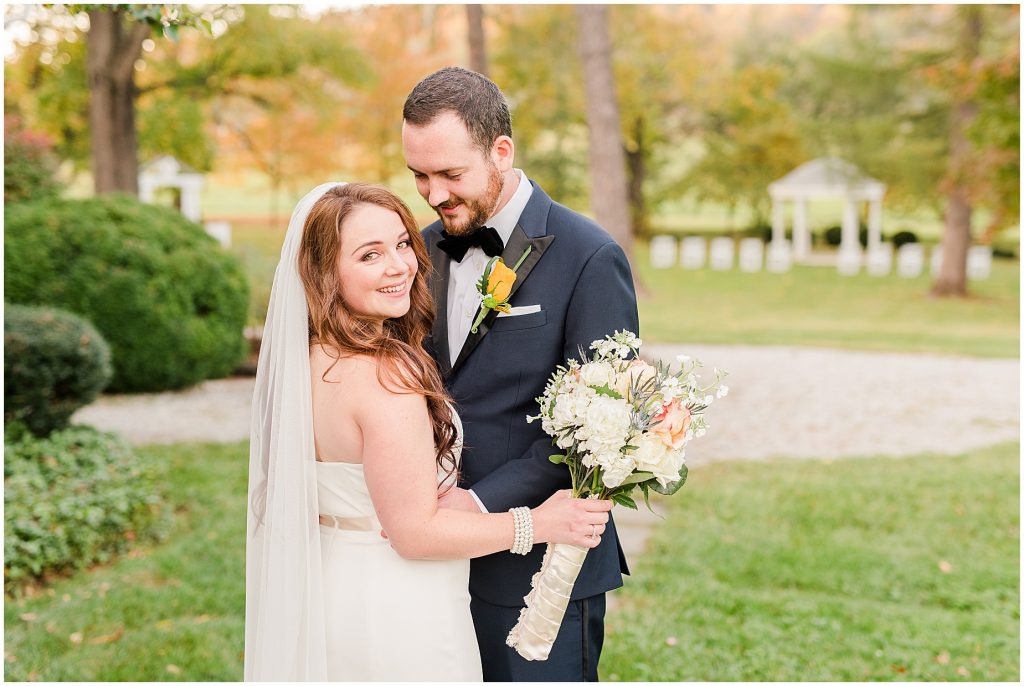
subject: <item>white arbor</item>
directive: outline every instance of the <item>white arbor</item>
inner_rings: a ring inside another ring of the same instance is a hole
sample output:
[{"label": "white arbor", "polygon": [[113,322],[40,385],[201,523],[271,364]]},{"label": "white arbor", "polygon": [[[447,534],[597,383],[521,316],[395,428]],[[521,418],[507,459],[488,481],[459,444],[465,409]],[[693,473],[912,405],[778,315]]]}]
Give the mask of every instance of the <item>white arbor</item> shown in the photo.
[{"label": "white arbor", "polygon": [[199,223],[201,218],[200,198],[204,180],[203,175],[171,156],[165,155],[156,158],[140,166],[138,178],[139,197],[142,202],[152,203],[157,190],[163,188],[178,188],[180,193],[180,211],[189,220]]},{"label": "white arbor", "polygon": [[821,158],[805,163],[767,187],[772,201],[772,244],[781,248],[785,242],[785,202],[793,202],[793,257],[796,262],[802,262],[810,254],[810,231],[807,218],[807,204],[808,200],[841,198],[844,203],[839,261],[859,266],[861,259],[858,237],[859,221],[859,203],[868,202],[868,252],[876,252],[881,242],[881,202],[886,190],[885,184],[864,174],[854,165],[837,158]]}]

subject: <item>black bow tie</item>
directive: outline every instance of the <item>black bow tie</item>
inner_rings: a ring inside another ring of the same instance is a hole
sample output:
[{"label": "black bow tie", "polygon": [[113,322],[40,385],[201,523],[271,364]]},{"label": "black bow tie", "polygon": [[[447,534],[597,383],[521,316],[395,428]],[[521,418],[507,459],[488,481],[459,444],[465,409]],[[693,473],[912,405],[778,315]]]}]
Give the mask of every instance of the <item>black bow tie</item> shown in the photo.
[{"label": "black bow tie", "polygon": [[444,231],[441,232],[443,238],[438,242],[437,246],[457,262],[461,262],[470,247],[480,247],[488,257],[500,256],[504,248],[503,242],[496,229],[484,226],[469,234],[461,236],[453,236]]}]

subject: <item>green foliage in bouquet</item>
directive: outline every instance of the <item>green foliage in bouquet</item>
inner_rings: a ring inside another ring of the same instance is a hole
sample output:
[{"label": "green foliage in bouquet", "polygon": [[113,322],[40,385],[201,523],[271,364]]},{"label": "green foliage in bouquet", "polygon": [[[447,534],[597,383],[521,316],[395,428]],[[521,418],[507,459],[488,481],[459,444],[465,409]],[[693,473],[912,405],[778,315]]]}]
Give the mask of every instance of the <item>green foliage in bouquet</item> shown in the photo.
[{"label": "green foliage in bouquet", "polygon": [[90,427],[78,426],[54,432],[47,438],[38,439],[16,422],[5,427],[4,493],[5,540],[4,545],[4,593],[17,593],[30,584],[53,575],[107,561],[135,543],[159,539],[168,531],[170,512],[158,495],[159,472],[156,463],[139,459],[125,442],[114,434],[100,432]]},{"label": "green foliage in bouquet", "polygon": [[43,436],[54,430],[66,427],[72,414],[81,407],[93,401],[111,379],[110,350],[108,344],[94,327],[85,319],[63,310],[13,305],[6,305],[4,312],[4,422],[21,421],[34,435]]},{"label": "green foliage in bouquet", "polygon": [[204,230],[172,209],[145,204],[127,196],[109,196],[83,200],[52,200],[5,206],[5,296],[10,302],[58,306],[87,317],[111,344],[114,373],[109,390],[120,392],[156,391],[186,387],[203,380],[229,375],[245,354],[244,326],[247,314],[247,281],[237,258],[224,251]]}]

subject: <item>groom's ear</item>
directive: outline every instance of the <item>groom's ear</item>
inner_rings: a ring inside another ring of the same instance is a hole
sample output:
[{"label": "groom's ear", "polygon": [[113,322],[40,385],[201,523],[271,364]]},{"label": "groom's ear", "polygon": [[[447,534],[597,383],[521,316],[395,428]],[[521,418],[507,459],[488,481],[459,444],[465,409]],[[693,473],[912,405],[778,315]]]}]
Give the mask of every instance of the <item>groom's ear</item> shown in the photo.
[{"label": "groom's ear", "polygon": [[496,138],[492,146],[490,153],[492,161],[500,172],[507,172],[513,168],[514,158],[514,143],[510,137],[502,135]]}]

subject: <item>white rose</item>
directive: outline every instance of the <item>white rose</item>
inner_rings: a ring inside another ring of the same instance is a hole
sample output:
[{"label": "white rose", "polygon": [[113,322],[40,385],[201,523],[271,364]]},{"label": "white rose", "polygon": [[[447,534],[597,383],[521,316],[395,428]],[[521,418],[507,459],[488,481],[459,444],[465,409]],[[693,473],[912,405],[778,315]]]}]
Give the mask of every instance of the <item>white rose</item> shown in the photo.
[{"label": "white rose", "polygon": [[684,454],[682,450],[674,450],[667,446],[657,437],[651,434],[645,434],[634,440],[637,447],[634,456],[638,469],[652,472],[662,486],[678,479],[679,471],[684,463]]},{"label": "white rose", "polygon": [[588,386],[595,387],[610,385],[614,382],[615,372],[612,366],[606,362],[598,361],[585,364],[580,369],[581,380]]}]

